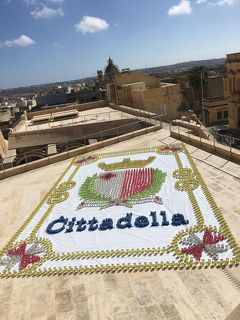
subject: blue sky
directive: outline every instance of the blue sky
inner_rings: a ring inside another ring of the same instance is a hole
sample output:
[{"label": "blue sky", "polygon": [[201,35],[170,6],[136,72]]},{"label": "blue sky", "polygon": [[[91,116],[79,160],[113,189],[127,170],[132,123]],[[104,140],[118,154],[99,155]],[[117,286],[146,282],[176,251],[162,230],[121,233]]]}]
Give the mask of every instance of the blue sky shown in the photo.
[{"label": "blue sky", "polygon": [[240,51],[239,35],[240,31],[240,0],[104,0],[0,0],[0,88],[4,88],[51,82],[68,80],[95,75],[97,69],[104,68],[109,54],[120,68],[138,68],[170,64],[186,61],[193,60],[223,57],[228,53]]}]

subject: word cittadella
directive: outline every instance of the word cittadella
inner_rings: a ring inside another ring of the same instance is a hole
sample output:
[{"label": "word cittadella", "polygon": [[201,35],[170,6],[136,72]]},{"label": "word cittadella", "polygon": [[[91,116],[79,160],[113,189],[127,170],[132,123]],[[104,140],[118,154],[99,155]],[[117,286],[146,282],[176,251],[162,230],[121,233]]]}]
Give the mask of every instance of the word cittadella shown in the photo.
[{"label": "word cittadella", "polygon": [[[133,227],[140,228],[144,228],[148,226],[153,227],[166,226],[170,225],[169,221],[167,219],[165,211],[160,211],[161,221],[161,225],[158,221],[156,211],[150,213],[150,218],[143,216],[137,216],[134,221],[131,213],[127,213],[126,216],[119,218],[115,226],[113,220],[110,218],[103,219],[101,222],[94,217],[90,220],[87,221],[83,218],[77,221],[75,216],[71,220],[63,216],[53,221],[47,226],[46,233],[51,234],[57,234],[62,232],[69,233],[74,231],[78,232],[99,230],[102,231],[111,230],[115,228],[120,229],[132,228]],[[189,223],[189,221],[185,219],[183,214],[176,213],[178,214],[173,214],[171,221],[172,226],[176,226],[185,225]]]}]

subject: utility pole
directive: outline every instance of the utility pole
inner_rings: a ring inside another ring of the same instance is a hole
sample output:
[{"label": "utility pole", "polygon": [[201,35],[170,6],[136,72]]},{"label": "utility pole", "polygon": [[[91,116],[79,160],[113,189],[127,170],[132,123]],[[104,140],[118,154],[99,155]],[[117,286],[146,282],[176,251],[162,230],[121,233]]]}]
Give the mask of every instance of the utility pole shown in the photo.
[{"label": "utility pole", "polygon": [[202,107],[203,105],[203,94],[204,96],[203,87],[203,72],[202,70],[200,75],[201,79],[201,96],[202,100],[201,98],[202,102]]},{"label": "utility pole", "polygon": [[203,84],[203,73],[202,69],[200,74],[201,82],[201,115],[203,111],[203,101],[204,97]]},{"label": "utility pole", "polygon": [[116,70],[114,70],[114,76],[113,80],[114,84],[114,88],[116,99],[117,106],[119,104],[118,93],[117,92],[116,77]]},{"label": "utility pole", "polygon": [[85,76],[83,68],[81,68],[82,76],[84,80]]}]

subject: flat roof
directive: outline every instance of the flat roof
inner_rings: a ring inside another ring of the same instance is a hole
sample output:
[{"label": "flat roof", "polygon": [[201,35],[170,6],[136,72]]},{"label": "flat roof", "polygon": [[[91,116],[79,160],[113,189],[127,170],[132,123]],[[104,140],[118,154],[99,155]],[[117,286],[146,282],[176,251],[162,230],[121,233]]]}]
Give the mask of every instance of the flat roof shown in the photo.
[{"label": "flat roof", "polygon": [[[41,119],[45,120],[44,123],[38,122],[35,123],[31,120],[23,120],[14,128],[13,132],[25,132],[43,130],[52,128],[56,128],[75,125],[81,125],[98,122],[103,122],[115,120],[134,118],[134,116],[120,111],[117,111],[109,107],[105,107],[101,108],[97,108],[84,111],[79,111],[77,116],[77,110],[74,109],[69,111],[61,112],[62,116],[70,117],[69,119],[59,120],[55,117],[54,121],[49,121],[47,120],[52,119],[51,114],[48,114],[37,116],[39,121]],[[61,110],[51,113],[58,116]]]},{"label": "flat roof", "polygon": [[[193,320],[217,319],[224,320],[237,306],[240,302],[240,292],[230,279],[240,279],[240,268],[228,268],[226,272],[219,269],[183,270],[174,270],[122,273],[111,273],[33,278],[1,279],[1,301],[0,310],[5,319],[58,320],[96,319],[137,320],[157,319],[176,320],[184,319]],[[1,246],[6,244],[10,238],[14,234],[71,162],[70,159],[0,181],[0,194],[1,212],[0,226],[1,230],[0,237]],[[239,195],[240,183],[240,166],[186,144],[187,148],[195,162],[210,191],[221,209],[230,228],[237,242],[240,243],[240,199]],[[103,153],[154,146],[179,142],[169,136],[169,132],[163,129],[95,151],[94,153]]]}]

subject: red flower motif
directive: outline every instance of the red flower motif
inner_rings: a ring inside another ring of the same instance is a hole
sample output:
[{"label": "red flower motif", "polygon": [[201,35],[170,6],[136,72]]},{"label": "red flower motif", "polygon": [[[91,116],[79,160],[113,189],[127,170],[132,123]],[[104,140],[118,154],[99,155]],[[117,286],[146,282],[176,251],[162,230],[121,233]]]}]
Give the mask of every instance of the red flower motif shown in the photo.
[{"label": "red flower motif", "polygon": [[103,174],[99,177],[104,180],[111,180],[112,178],[118,176],[116,174],[109,172],[105,174]]},{"label": "red flower motif", "polygon": [[161,151],[165,152],[170,151],[171,152],[175,152],[182,151],[182,148],[178,147],[173,147],[165,146],[161,148]]},{"label": "red flower motif", "polygon": [[146,168],[144,169],[135,169],[127,170],[124,178],[123,185],[120,197],[123,200],[129,198],[129,196],[139,193],[143,191],[148,188],[152,184],[153,176],[153,170],[155,169],[150,168]]},{"label": "red flower motif", "polygon": [[95,157],[89,156],[89,157],[81,159],[80,159],[77,161],[75,162],[78,164],[82,164],[89,161],[94,160],[97,158]]},{"label": "red flower motif", "polygon": [[10,256],[19,256],[21,260],[20,259],[19,267],[21,270],[26,268],[29,264],[32,264],[37,262],[41,259],[39,256],[32,254],[27,253],[26,251],[27,243],[24,242],[22,245],[16,248],[14,248],[8,251],[7,255]]},{"label": "red flower motif", "polygon": [[[217,236],[213,236],[212,232],[210,230],[206,229],[203,236],[203,239],[201,240],[196,236],[195,238],[196,242],[197,243],[190,246],[191,247],[186,247],[181,249],[181,252],[189,255],[193,255],[195,259],[199,261],[201,259],[202,255],[203,252],[207,252],[205,253],[212,255],[211,250],[208,249],[212,247],[216,244],[223,240],[224,240],[224,236],[221,235]],[[215,254],[218,253],[222,253],[220,252],[222,251],[217,249]]]}]

